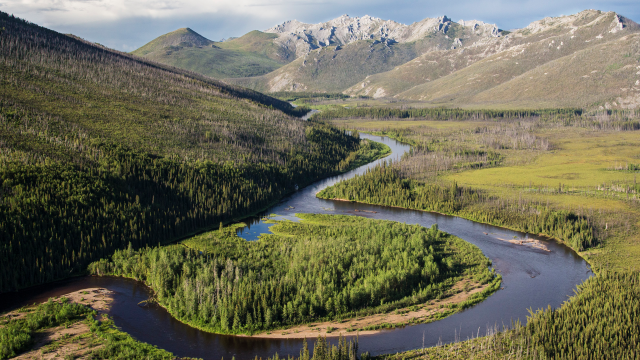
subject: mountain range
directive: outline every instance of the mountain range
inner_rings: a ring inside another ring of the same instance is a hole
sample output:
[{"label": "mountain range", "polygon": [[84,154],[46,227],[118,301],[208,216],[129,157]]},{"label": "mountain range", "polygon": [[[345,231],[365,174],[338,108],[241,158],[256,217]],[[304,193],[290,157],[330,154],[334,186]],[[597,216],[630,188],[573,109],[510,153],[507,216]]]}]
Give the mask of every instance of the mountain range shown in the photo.
[{"label": "mountain range", "polygon": [[188,28],[161,36],[133,53],[166,64],[191,70],[264,93],[286,91],[326,92],[378,98],[392,98],[446,106],[552,107],[563,106],[617,108],[633,108],[640,105],[640,44],[640,27],[634,22],[616,13],[586,10],[576,14],[538,20],[521,29],[506,32],[495,25],[476,20],[455,22],[445,16],[427,19],[408,25],[369,16],[357,17],[342,16],[324,23],[308,24],[294,20],[285,22],[264,31],[253,31],[239,38],[221,42],[209,41]]}]

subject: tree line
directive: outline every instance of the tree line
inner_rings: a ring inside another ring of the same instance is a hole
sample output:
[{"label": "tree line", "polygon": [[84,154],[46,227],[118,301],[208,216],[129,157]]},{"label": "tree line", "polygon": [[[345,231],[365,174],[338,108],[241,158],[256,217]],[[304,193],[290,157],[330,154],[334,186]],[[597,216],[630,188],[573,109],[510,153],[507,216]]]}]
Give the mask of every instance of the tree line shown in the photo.
[{"label": "tree line", "polygon": [[585,281],[578,289],[572,298],[557,309],[546,308],[531,312],[526,325],[517,322],[502,330],[496,326],[488,329],[487,335],[460,342],[397,354],[388,354],[377,357],[380,359],[389,360],[398,358],[411,359],[441,359],[449,357],[483,359],[519,358],[528,359],[637,359],[640,354],[640,350],[637,345],[640,332],[640,308],[638,304],[640,273],[635,271],[615,272],[605,271]]},{"label": "tree line", "polygon": [[338,183],[319,192],[316,196],[327,199],[342,199],[380,205],[395,206],[412,209],[432,211],[459,216],[472,220],[535,234],[545,234],[563,240],[578,252],[594,246],[598,243],[593,226],[587,218],[568,211],[551,209],[544,205],[510,201],[486,195],[479,191],[459,186],[454,182],[448,185],[435,183],[423,183],[416,180],[403,178],[397,168],[385,162],[361,175]]},{"label": "tree line", "polygon": [[394,118],[403,119],[424,119],[444,121],[477,120],[511,119],[516,118],[525,118],[543,116],[561,115],[563,116],[572,115],[581,116],[584,110],[579,109],[567,109],[515,110],[492,110],[488,109],[478,110],[469,110],[453,108],[410,108],[406,109],[374,107],[356,107],[350,108],[342,107],[336,109],[315,114],[312,118],[318,120],[347,119],[365,118],[370,119],[390,119]]}]

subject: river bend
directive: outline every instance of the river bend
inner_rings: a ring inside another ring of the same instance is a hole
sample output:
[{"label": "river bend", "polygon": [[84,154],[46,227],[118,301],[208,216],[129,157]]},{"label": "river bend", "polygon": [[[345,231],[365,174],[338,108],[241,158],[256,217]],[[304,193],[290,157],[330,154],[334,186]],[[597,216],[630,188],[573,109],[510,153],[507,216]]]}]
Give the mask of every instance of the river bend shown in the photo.
[{"label": "river bend", "polygon": [[[487,327],[507,325],[516,320],[526,323],[528,310],[559,306],[573,294],[575,288],[592,274],[586,262],[570,248],[557,242],[459,218],[426,212],[319,199],[314,196],[317,192],[340,181],[362,173],[384,161],[398,158],[410,148],[389,138],[362,134],[361,137],[384,143],[392,149],[391,155],[344,174],[321,180],[286,197],[263,214],[277,214],[284,218],[295,220],[294,213],[344,214],[396,221],[428,227],[435,223],[443,230],[478,246],[493,261],[493,266],[503,277],[503,288],[478,305],[439,321],[389,330],[384,330],[377,334],[359,337],[360,350],[373,354],[392,353],[454,341],[485,334]],[[142,307],[137,304],[150,296],[150,290],[140,282],[128,279],[108,277],[83,277],[45,285],[19,292],[0,295],[0,311],[30,303],[45,301],[50,297],[90,287],[105,287],[115,292],[114,301],[109,312],[117,326],[137,339],[167,350],[178,356],[218,360],[222,358],[252,359],[256,356],[265,358],[277,353],[281,355],[298,355],[304,340],[290,339],[263,339],[213,334],[197,330],[176,320],[159,306]],[[239,236],[253,241],[262,233],[268,232],[269,224],[263,224],[259,216],[245,221],[250,225],[239,231]],[[498,239],[508,239],[515,236],[535,238],[544,242],[550,252],[512,244]]]}]

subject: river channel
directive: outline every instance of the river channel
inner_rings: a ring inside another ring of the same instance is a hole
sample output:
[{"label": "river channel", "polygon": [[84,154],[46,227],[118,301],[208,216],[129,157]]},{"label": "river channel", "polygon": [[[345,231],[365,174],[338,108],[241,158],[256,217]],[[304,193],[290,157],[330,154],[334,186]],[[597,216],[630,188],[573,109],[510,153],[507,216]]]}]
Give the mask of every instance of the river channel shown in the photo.
[{"label": "river channel", "polygon": [[[410,147],[388,138],[362,134],[361,137],[384,143],[392,148],[391,155],[344,174],[319,181],[288,196],[263,214],[277,214],[281,218],[296,220],[294,213],[342,214],[397,221],[429,227],[435,223],[443,230],[478,246],[493,261],[493,266],[503,277],[503,288],[478,305],[434,323],[410,326],[359,337],[359,349],[373,354],[392,353],[460,340],[485,334],[488,327],[508,325],[517,319],[526,324],[528,310],[559,306],[574,294],[575,287],[592,275],[587,263],[567,246],[554,241],[454,217],[426,212],[319,199],[314,196],[317,192],[340,181],[363,173],[381,162],[399,158]],[[11,293],[0,295],[0,311],[28,303],[40,302],[52,297],[89,287],[104,287],[115,292],[114,301],[109,312],[117,326],[137,339],[167,350],[178,356],[220,360],[221,358],[252,359],[256,356],[265,358],[277,353],[282,356],[299,354],[303,339],[263,339],[212,334],[197,330],[179,322],[158,306],[138,306],[139,302],[149,297],[151,291],[141,283],[133,280],[109,277],[82,277]],[[250,241],[257,239],[259,234],[268,232],[271,225],[263,223],[260,216],[245,221],[248,225],[237,234]],[[549,252],[498,240],[514,238],[532,238],[541,240],[549,248]]]}]

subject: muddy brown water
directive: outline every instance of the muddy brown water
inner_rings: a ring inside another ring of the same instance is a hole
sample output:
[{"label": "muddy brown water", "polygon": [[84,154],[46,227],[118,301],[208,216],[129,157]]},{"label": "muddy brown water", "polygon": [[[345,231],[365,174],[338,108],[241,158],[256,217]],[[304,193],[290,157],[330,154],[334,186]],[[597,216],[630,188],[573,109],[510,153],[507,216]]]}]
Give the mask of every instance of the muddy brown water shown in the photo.
[{"label": "muddy brown water", "polygon": [[[408,326],[359,337],[360,350],[374,354],[392,353],[450,342],[485,334],[488,327],[508,325],[517,320],[526,323],[529,309],[535,310],[549,307],[558,307],[572,295],[576,286],[592,275],[587,263],[570,248],[554,241],[450,216],[403,209],[318,199],[315,193],[339,181],[362,173],[383,161],[400,157],[410,147],[387,138],[361,134],[361,137],[385,143],[392,148],[392,155],[344,174],[319,181],[294,193],[260,216],[246,220],[247,227],[239,230],[238,235],[250,241],[257,239],[259,234],[268,232],[271,225],[259,220],[266,214],[277,214],[295,221],[294,213],[342,214],[397,221],[428,226],[437,223],[440,229],[475,244],[492,260],[493,266],[503,277],[503,288],[478,305],[434,323]],[[208,359],[251,359],[256,356],[264,358],[274,355],[298,355],[304,339],[261,339],[212,334],[195,329],[178,321],[159,306],[143,306],[137,305],[150,296],[150,289],[138,281],[111,277],[82,277],[0,295],[0,311],[30,303],[46,301],[50,297],[57,296],[88,287],[103,287],[114,291],[114,301],[109,312],[117,326],[137,339],[167,350],[178,356]],[[538,239],[548,247],[549,252],[498,240],[512,237]],[[338,339],[330,339],[331,344]]]}]

